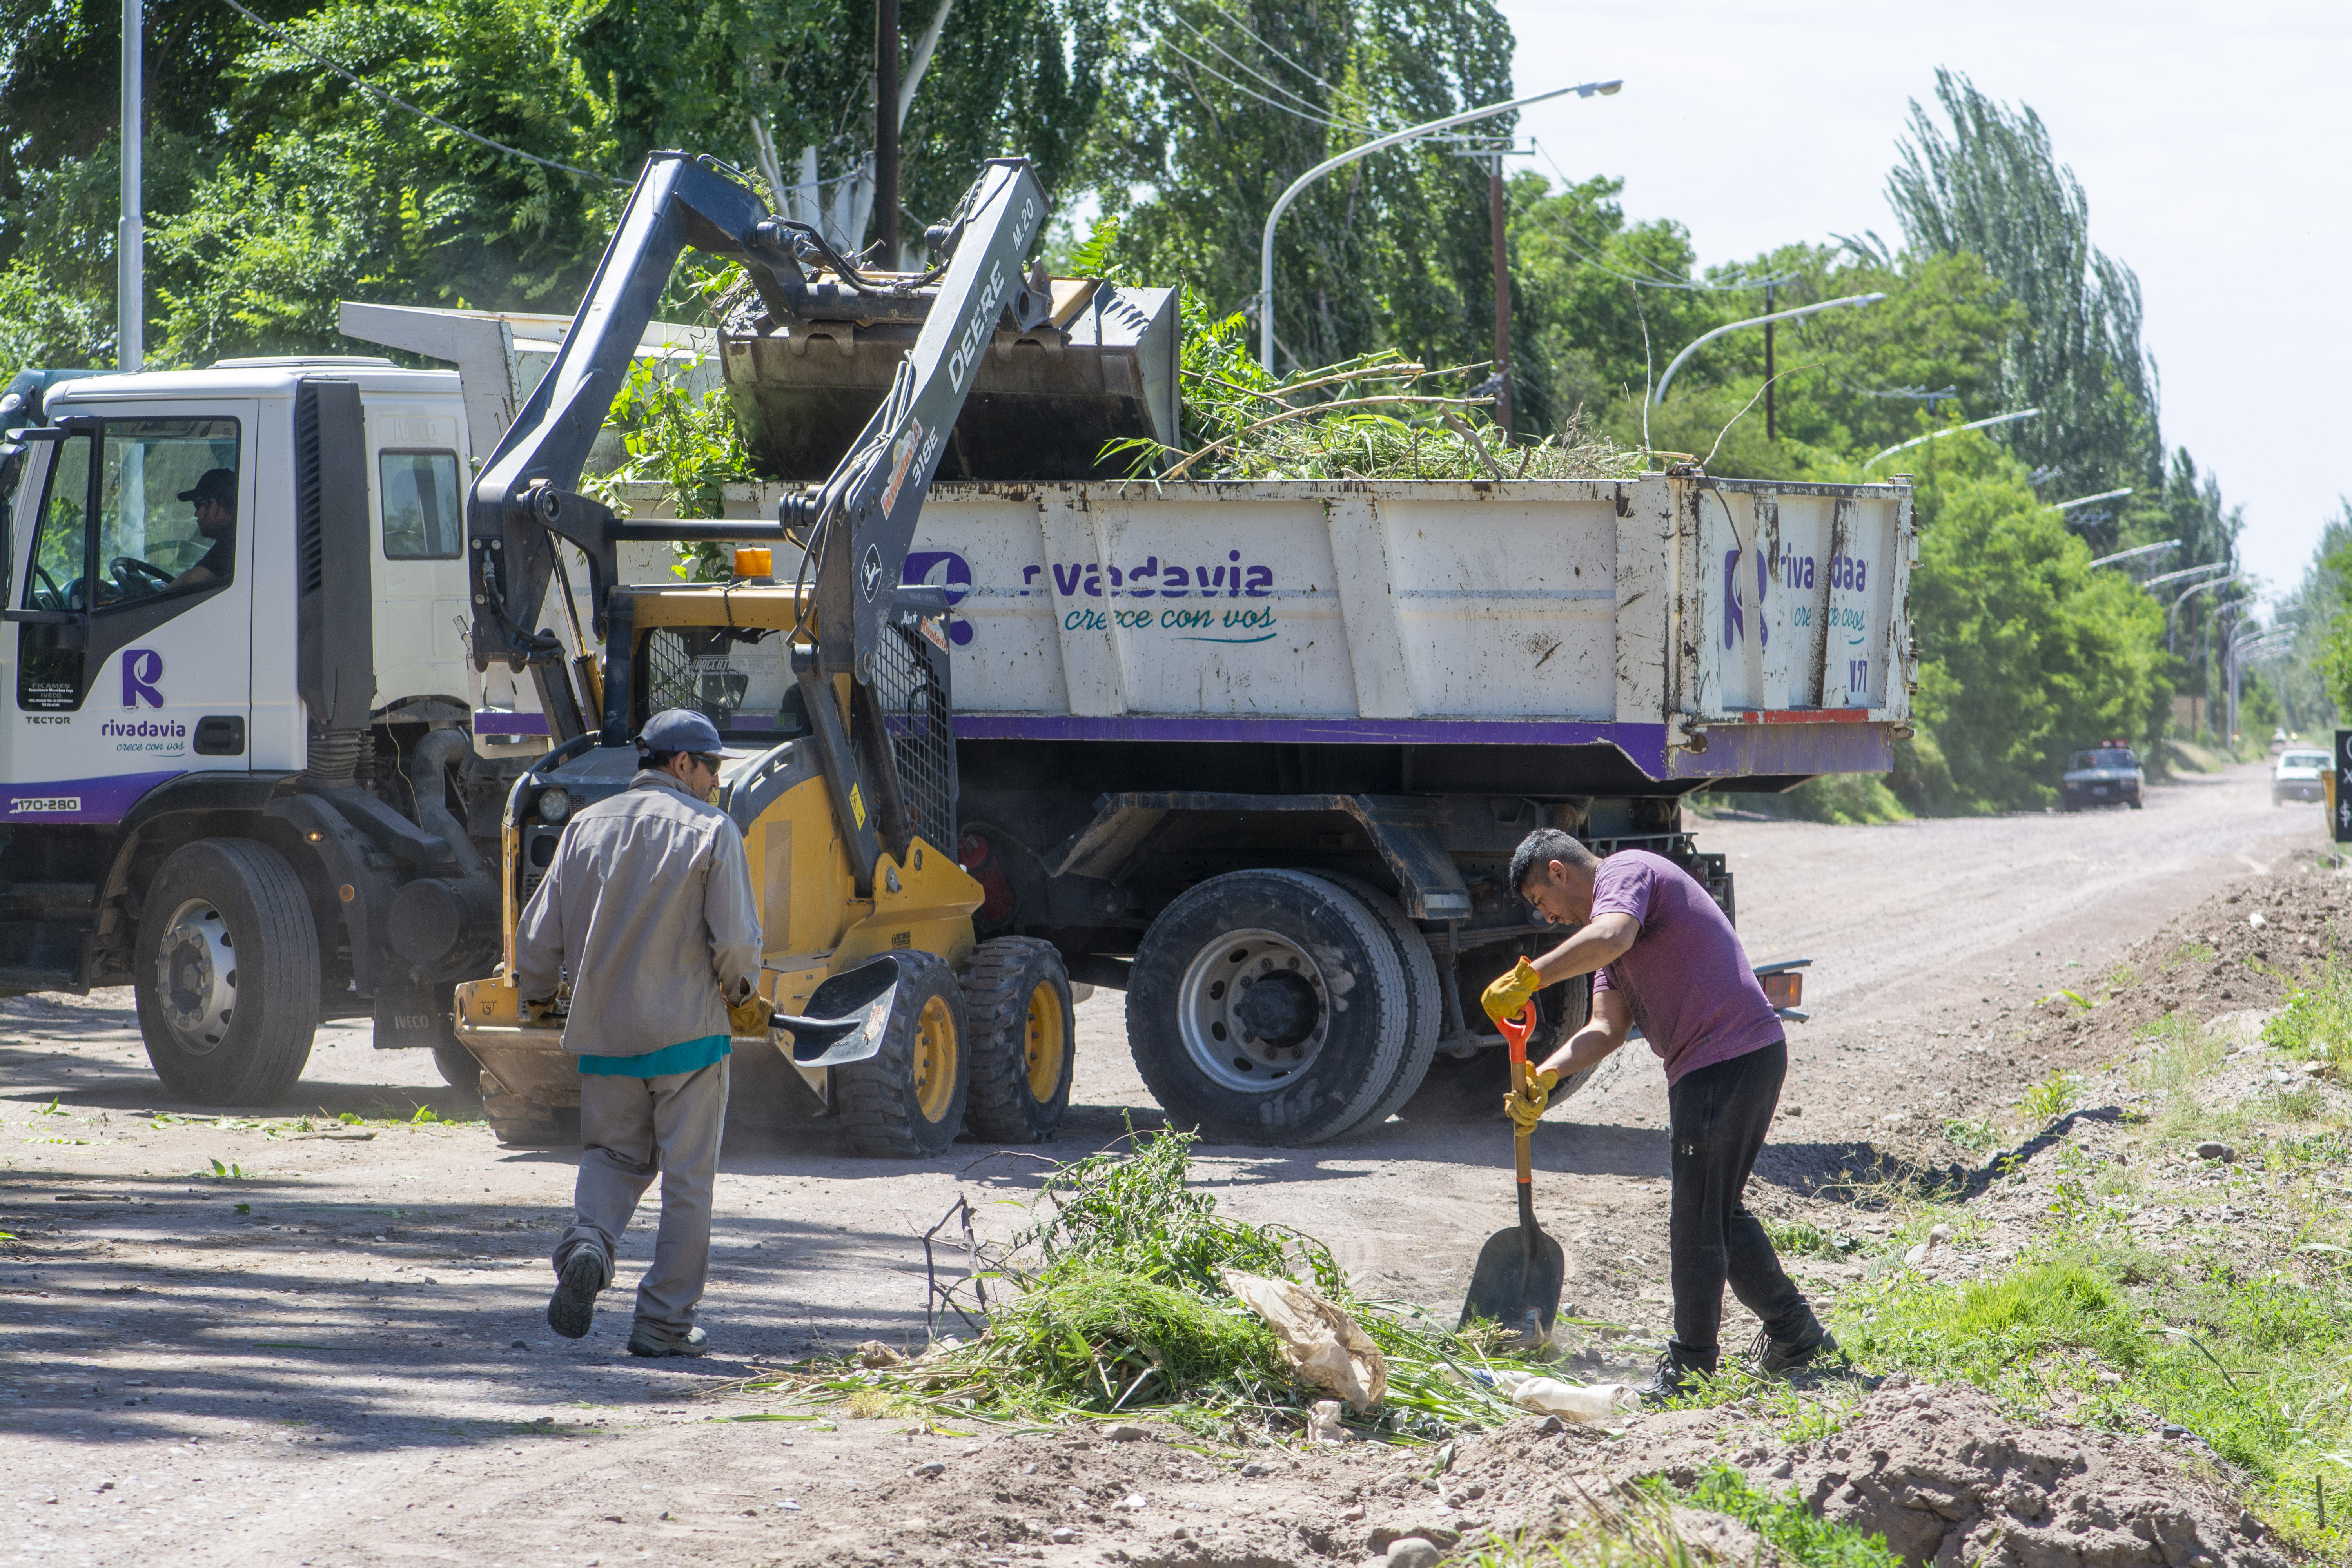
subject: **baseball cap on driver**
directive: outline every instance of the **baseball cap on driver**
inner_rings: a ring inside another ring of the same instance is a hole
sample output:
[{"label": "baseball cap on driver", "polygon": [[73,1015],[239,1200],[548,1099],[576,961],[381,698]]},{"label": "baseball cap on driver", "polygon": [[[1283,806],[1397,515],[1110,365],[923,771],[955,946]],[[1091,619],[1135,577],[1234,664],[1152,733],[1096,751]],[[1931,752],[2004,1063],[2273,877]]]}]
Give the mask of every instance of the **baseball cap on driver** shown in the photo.
[{"label": "baseball cap on driver", "polygon": [[649,752],[688,752],[738,759],[752,756],[754,752],[726,748],[715,725],[705,714],[692,709],[670,709],[653,715],[636,738],[636,745]]},{"label": "baseball cap on driver", "polygon": [[214,468],[204,473],[192,488],[177,492],[177,500],[184,501],[213,500],[234,505],[237,475],[234,469]]}]

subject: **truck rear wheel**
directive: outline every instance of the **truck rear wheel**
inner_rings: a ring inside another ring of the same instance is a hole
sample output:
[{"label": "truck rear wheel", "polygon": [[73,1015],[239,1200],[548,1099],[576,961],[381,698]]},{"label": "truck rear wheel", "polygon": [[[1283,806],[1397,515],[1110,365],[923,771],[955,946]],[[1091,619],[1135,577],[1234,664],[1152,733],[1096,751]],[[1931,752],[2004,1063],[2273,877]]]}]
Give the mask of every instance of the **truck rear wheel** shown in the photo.
[{"label": "truck rear wheel", "polygon": [[1129,1045],[1139,1073],[1171,1121],[1216,1141],[1306,1144],[1332,1139],[1364,1121],[1396,1087],[1406,1052],[1412,1009],[1395,938],[1356,895],[1318,876],[1288,869],[1258,869],[1221,875],[1190,889],[1161,912],[1139,943],[1126,996]]},{"label": "truck rear wheel", "polygon": [[1437,1055],[1443,1018],[1443,995],[1433,956],[1427,939],[1396,900],[1369,882],[1343,874],[1318,871],[1319,876],[1355,895],[1387,931],[1396,947],[1404,975],[1404,994],[1408,1013],[1405,1047],[1393,1081],[1364,1120],[1373,1125],[1387,1121],[1414,1096]]},{"label": "truck rear wheel", "polygon": [[972,1065],[965,1118],[972,1135],[985,1142],[1021,1143],[1042,1142],[1053,1137],[1068,1106],[1074,1069],[1074,1012],[1068,980],[1059,952],[1049,942],[1033,938],[1006,937],[980,943],[961,973]]},{"label": "truck rear wheel", "polygon": [[[1415,1092],[1397,1114],[1407,1122],[1432,1126],[1467,1125],[1503,1121],[1503,1102],[1513,1083],[1507,1047],[1490,1045],[1463,1056],[1439,1054]],[[1539,1026],[1528,1043],[1530,1062],[1540,1062],[1589,1020],[1591,1014],[1590,977],[1580,977],[1537,993]],[[1597,1065],[1562,1080],[1552,1091],[1551,1102],[1556,1105],[1572,1096],[1589,1081]]]},{"label": "truck rear wheel", "polygon": [[874,1058],[833,1069],[843,1126],[859,1153],[928,1158],[942,1152],[955,1139],[964,1121],[972,1068],[963,994],[954,974],[941,959],[928,953],[895,952],[903,973],[880,1049]]},{"label": "truck rear wheel", "polygon": [[206,1105],[260,1104],[277,1100],[299,1079],[310,1052],[320,1017],[320,966],[319,941],[310,907],[293,868],[277,850],[254,840],[217,839],[186,844],[165,859],[148,889],[134,947],[134,986],[141,1029],[151,1062],[164,1086],[181,1098]]}]

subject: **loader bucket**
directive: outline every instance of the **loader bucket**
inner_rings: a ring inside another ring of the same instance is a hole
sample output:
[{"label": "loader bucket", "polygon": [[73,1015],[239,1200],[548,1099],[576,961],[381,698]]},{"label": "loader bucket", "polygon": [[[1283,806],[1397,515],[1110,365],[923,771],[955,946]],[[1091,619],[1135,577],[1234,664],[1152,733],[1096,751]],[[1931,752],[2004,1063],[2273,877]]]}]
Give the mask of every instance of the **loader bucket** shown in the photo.
[{"label": "loader bucket", "polygon": [[[1106,443],[1137,437],[1177,444],[1179,327],[1175,289],[1129,289],[1096,281],[1055,279],[1051,319],[1033,331],[1015,331],[1006,316],[979,359],[971,388],[937,468],[940,479],[1079,480],[1124,477],[1134,467],[1134,454],[1101,457]],[[919,321],[773,319],[752,304],[735,311],[719,335],[723,379],[736,419],[756,463],[789,482],[820,482],[835,469],[878,406],[921,327]]]},{"label": "loader bucket", "polygon": [[902,971],[895,960],[885,954],[824,981],[811,995],[806,1016],[778,1015],[776,1022],[793,1034],[793,1063],[802,1068],[834,1067],[870,1058],[878,1053],[890,1023]]}]

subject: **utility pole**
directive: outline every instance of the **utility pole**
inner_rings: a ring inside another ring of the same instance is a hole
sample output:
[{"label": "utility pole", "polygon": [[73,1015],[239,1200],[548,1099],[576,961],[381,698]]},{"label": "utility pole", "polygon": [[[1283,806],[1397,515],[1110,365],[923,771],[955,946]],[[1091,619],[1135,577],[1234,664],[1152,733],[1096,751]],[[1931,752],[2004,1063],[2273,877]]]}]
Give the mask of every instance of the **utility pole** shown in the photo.
[{"label": "utility pole", "polygon": [[1510,286],[1507,263],[1507,216],[1502,152],[1497,150],[1489,162],[1490,221],[1493,264],[1495,313],[1494,373],[1497,387],[1496,410],[1496,423],[1507,442],[1512,437],[1514,424],[1512,386],[1510,374]]},{"label": "utility pole", "polygon": [[899,0],[876,0],[875,138],[875,211],[877,237],[881,241],[884,268],[896,269],[898,265],[899,159]]},{"label": "utility pole", "polygon": [[1774,321],[1770,319],[1774,312],[1775,284],[1769,282],[1765,285],[1766,301],[1765,343],[1766,380],[1764,391],[1767,437],[1769,442],[1776,438],[1774,375],[1775,368]]},{"label": "utility pole", "polygon": [[143,368],[143,245],[141,155],[143,139],[143,88],[142,84],[143,0],[122,0],[121,27],[121,208],[118,233],[118,366],[134,374]]}]

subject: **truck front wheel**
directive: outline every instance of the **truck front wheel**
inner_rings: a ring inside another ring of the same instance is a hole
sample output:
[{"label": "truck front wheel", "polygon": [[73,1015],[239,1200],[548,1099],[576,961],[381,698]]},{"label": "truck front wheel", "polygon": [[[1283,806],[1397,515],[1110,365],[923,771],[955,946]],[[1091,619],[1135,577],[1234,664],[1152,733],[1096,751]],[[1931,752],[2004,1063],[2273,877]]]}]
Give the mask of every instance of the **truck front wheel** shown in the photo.
[{"label": "truck front wheel", "polygon": [[1400,1083],[1413,1019],[1412,999],[1396,941],[1358,897],[1318,876],[1286,869],[1257,869],[1218,876],[1190,889],[1160,913],[1139,943],[1126,998],[1129,1047],[1144,1081],[1176,1126],[1195,1127],[1213,1141],[1307,1144],[1335,1138],[1370,1118]]},{"label": "truck front wheel", "polygon": [[188,844],[166,858],[148,889],[134,950],[135,991],[141,1028],[150,1059],[164,1087],[185,1100],[206,1105],[262,1104],[280,1099],[299,1078],[310,1052],[320,1016],[320,957],[310,906],[293,869],[275,848],[250,839],[218,839]]}]

